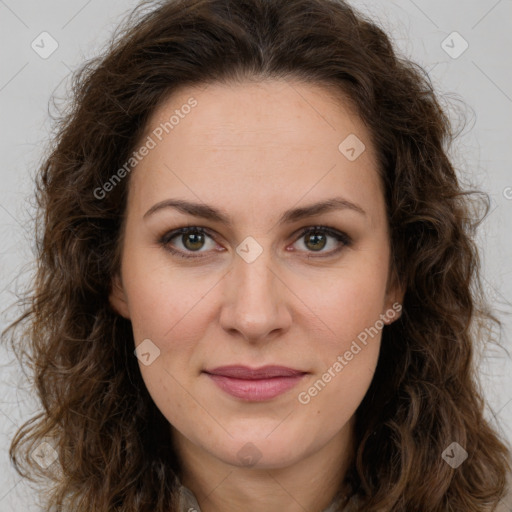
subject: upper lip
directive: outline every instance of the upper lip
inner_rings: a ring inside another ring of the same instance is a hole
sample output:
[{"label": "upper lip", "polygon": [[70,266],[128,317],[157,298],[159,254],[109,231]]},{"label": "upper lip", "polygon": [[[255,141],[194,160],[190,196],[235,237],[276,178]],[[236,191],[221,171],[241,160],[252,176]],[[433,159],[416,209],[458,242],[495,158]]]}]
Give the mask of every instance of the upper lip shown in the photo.
[{"label": "upper lip", "polygon": [[283,366],[269,365],[258,368],[252,368],[240,365],[230,365],[228,366],[223,366],[212,369],[204,370],[208,374],[225,376],[227,377],[252,380],[279,377],[292,377],[307,373],[303,371]]}]

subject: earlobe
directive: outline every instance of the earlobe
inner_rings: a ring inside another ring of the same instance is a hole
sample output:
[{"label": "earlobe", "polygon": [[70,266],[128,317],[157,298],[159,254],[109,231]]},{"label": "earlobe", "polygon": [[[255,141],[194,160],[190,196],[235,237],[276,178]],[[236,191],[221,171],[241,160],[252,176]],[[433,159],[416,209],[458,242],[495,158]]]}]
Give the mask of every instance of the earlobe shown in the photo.
[{"label": "earlobe", "polygon": [[130,315],[126,295],[119,274],[116,274],[112,279],[111,290],[109,296],[109,300],[110,304],[115,311],[126,319],[130,319]]},{"label": "earlobe", "polygon": [[393,275],[393,281],[391,290],[387,294],[387,309],[384,313],[386,318],[385,322],[388,326],[397,320],[397,319],[401,317],[403,306],[403,302],[406,290],[404,285],[401,283],[394,273]]},{"label": "earlobe", "polygon": [[402,312],[403,306],[401,302],[395,301],[392,306],[384,313],[385,319],[384,321],[386,325],[390,325],[400,318]]}]

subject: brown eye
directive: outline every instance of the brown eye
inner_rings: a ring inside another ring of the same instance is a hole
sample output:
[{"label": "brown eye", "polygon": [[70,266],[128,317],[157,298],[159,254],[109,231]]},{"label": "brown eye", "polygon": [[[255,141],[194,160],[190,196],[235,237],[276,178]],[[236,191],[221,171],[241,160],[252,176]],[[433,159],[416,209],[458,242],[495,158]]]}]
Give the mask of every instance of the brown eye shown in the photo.
[{"label": "brown eye", "polygon": [[181,240],[183,244],[188,250],[195,251],[201,249],[204,243],[204,233],[196,233],[192,232],[190,233],[186,233],[181,235]]},{"label": "brown eye", "polygon": [[[343,248],[351,245],[352,241],[349,236],[344,233],[328,227],[326,226],[316,226],[307,228],[301,232],[299,239],[303,239],[303,245],[309,253],[319,253],[319,256],[309,256],[312,257],[327,257],[339,253]],[[329,245],[329,239],[334,239],[333,249],[324,251],[325,247]]]},{"label": "brown eye", "polygon": [[[170,232],[163,235],[159,242],[168,251],[180,257],[187,258],[201,257],[202,253],[209,251],[201,251],[205,245],[207,238],[211,239],[213,238],[202,228],[198,227],[185,227]],[[212,239],[212,247],[213,249],[215,245]],[[175,244],[178,244],[178,248],[174,248]],[[192,254],[194,252],[199,254],[196,255]],[[181,242],[181,247],[179,246]]]},{"label": "brown eye", "polygon": [[325,234],[314,232],[316,233],[310,233],[306,234],[305,239],[305,245],[310,248],[314,251],[319,251],[323,249],[327,243]]}]

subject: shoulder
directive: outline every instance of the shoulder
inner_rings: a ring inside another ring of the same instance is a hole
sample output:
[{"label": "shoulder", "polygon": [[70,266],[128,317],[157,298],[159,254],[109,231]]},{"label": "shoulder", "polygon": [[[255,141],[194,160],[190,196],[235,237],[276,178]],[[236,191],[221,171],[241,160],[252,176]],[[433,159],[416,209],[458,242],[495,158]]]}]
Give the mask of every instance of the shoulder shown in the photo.
[{"label": "shoulder", "polygon": [[509,473],[507,480],[507,487],[506,492],[495,512],[512,512],[512,473]]}]

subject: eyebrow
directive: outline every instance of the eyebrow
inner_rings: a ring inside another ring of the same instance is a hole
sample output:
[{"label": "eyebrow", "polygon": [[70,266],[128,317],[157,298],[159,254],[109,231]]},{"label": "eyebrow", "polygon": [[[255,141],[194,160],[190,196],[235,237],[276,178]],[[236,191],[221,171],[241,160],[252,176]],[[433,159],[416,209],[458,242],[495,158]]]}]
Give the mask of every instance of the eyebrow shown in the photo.
[{"label": "eyebrow", "polygon": [[[168,199],[158,203],[153,206],[143,215],[144,220],[158,211],[169,208],[175,209],[183,213],[221,223],[232,228],[232,222],[227,214],[212,206],[178,199]],[[363,215],[367,213],[358,205],[348,200],[341,197],[334,197],[323,201],[306,206],[288,210],[284,212],[278,222],[280,224],[292,223],[313,216],[337,210],[342,210],[347,209]]]}]

